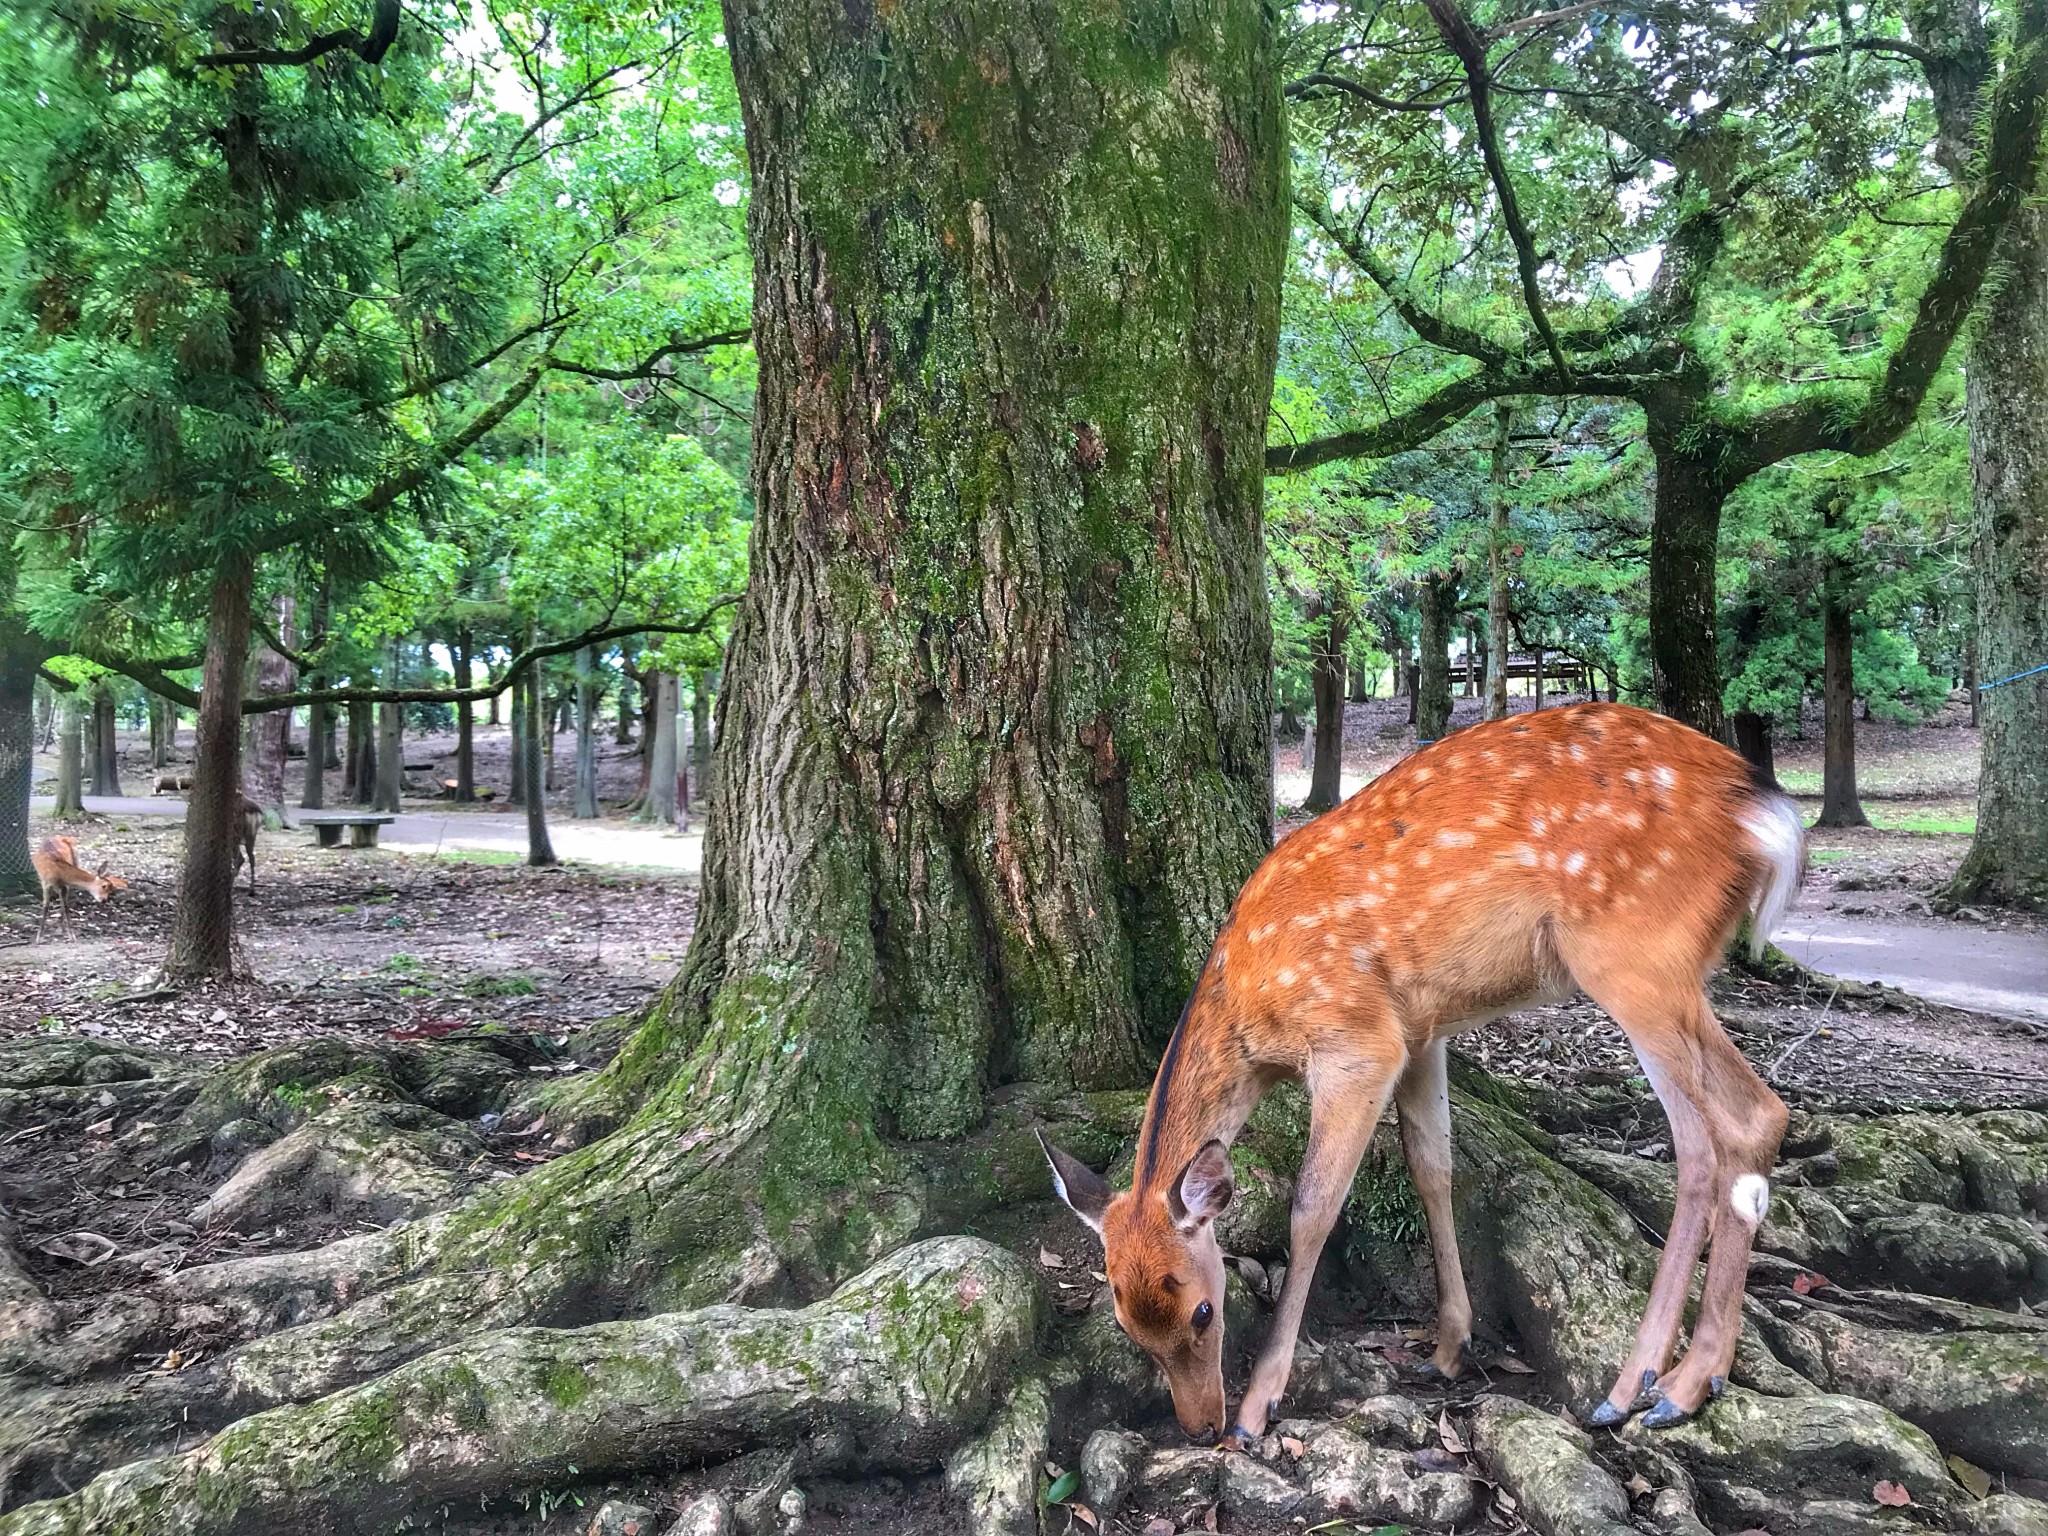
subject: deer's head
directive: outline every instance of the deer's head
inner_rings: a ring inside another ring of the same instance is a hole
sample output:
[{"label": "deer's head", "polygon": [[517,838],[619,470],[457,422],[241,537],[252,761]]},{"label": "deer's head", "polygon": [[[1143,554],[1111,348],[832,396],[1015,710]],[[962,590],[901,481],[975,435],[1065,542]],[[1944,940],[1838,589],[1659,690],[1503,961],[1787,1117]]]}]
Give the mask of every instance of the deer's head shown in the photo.
[{"label": "deer's head", "polygon": [[1115,1192],[1099,1174],[1046,1143],[1059,1197],[1102,1239],[1117,1321],[1126,1334],[1146,1350],[1167,1377],[1180,1427],[1193,1438],[1212,1439],[1226,1426],[1226,1410],[1221,1360],[1224,1326],[1224,1264],[1213,1223],[1229,1204],[1235,1187],[1227,1147],[1211,1139],[1160,1189]]},{"label": "deer's head", "polygon": [[104,874],[95,875],[88,888],[96,902],[105,902],[115,890],[126,890],[129,884],[123,878]]}]

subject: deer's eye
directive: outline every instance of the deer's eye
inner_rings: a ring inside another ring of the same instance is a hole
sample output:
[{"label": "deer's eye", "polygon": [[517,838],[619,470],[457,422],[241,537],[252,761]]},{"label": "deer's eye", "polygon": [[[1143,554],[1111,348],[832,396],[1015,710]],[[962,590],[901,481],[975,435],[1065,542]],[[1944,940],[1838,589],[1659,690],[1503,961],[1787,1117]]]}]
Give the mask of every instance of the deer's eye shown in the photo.
[{"label": "deer's eye", "polygon": [[1198,1335],[1206,1331],[1213,1318],[1213,1308],[1210,1302],[1205,1300],[1196,1307],[1191,1317],[1191,1325]]}]

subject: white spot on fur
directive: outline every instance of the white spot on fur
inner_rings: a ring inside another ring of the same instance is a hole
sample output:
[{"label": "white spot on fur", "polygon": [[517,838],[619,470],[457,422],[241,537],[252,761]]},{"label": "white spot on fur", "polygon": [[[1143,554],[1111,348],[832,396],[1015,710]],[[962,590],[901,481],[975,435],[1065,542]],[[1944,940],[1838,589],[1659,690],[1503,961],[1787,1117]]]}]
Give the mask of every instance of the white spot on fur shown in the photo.
[{"label": "white spot on fur", "polygon": [[1433,776],[1433,770],[1427,767],[1422,767],[1415,770],[1413,777],[1417,783],[1426,782]]},{"label": "white spot on fur", "polygon": [[1737,1216],[1752,1226],[1761,1225],[1768,1211],[1770,1203],[1770,1187],[1767,1179],[1754,1173],[1741,1175],[1733,1183],[1730,1195],[1731,1206]]},{"label": "white spot on fur", "polygon": [[1548,824],[1547,819],[1540,817],[1531,819],[1530,828],[1532,835],[1540,837],[1546,834]]},{"label": "white spot on fur", "polygon": [[1659,764],[1652,771],[1653,779],[1660,789],[1669,790],[1675,787],[1678,781],[1678,777],[1674,770],[1668,766]]},{"label": "white spot on fur", "polygon": [[1534,848],[1526,843],[1516,843],[1510,851],[1514,861],[1525,867],[1535,867],[1538,862],[1538,856]]},{"label": "white spot on fur", "polygon": [[1324,920],[1324,914],[1318,913],[1303,913],[1295,915],[1291,920],[1292,925],[1298,928],[1312,928],[1320,925]]},{"label": "white spot on fur", "polygon": [[1273,934],[1275,927],[1272,923],[1253,928],[1249,936],[1252,942],[1262,942]]},{"label": "white spot on fur", "polygon": [[1365,945],[1353,945],[1350,952],[1355,968],[1362,973],[1370,972],[1372,965],[1372,951]]},{"label": "white spot on fur", "polygon": [[1418,866],[1426,866],[1433,862],[1433,855],[1428,849],[1421,849],[1415,854],[1414,863]]},{"label": "white spot on fur", "polygon": [[1640,785],[1643,780],[1643,775],[1640,769],[1632,768],[1625,772],[1624,777],[1626,782],[1632,785]]},{"label": "white spot on fur", "polygon": [[1472,846],[1476,841],[1475,835],[1469,831],[1447,830],[1438,833],[1435,840],[1438,846],[1447,848]]},{"label": "white spot on fur", "polygon": [[1574,851],[1564,861],[1563,868],[1566,873],[1576,875],[1584,868],[1587,861],[1584,853],[1580,851]]},{"label": "white spot on fur", "polygon": [[1275,980],[1283,986],[1292,986],[1297,978],[1297,972],[1291,968],[1283,967],[1276,973]]}]

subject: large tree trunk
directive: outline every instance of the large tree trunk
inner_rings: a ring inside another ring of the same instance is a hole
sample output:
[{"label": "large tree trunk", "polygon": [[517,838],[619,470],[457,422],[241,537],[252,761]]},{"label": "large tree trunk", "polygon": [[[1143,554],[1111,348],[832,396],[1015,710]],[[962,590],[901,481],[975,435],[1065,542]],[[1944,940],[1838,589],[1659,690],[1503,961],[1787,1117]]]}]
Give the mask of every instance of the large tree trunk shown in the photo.
[{"label": "large tree trunk", "polygon": [[92,774],[94,795],[104,798],[119,797],[122,793],[119,772],[118,722],[114,698],[111,690],[103,683],[95,686],[93,697],[94,745]]},{"label": "large tree trunk", "polygon": [[235,973],[233,886],[241,800],[240,763],[242,689],[249,643],[253,565],[247,558],[231,558],[216,578],[210,607],[193,779],[185,823],[185,853],[165,970],[171,977],[227,979]]},{"label": "large tree trunk", "polygon": [[1439,740],[1448,730],[1452,707],[1448,652],[1457,593],[1457,580],[1454,576],[1427,574],[1416,583],[1419,624],[1418,646],[1419,672],[1415,693],[1416,707],[1415,723],[1419,742]]},{"label": "large tree trunk", "polygon": [[[1869,826],[1856,786],[1852,606],[1847,575],[1831,550],[1825,559],[1822,589],[1824,665],[1824,755],[1823,800],[1817,824],[1829,827]],[[1839,511],[1831,497],[1825,512],[1825,524],[1831,531],[1839,519]]]},{"label": "large tree trunk", "polygon": [[1509,713],[1507,667],[1511,652],[1510,549],[1510,508],[1506,488],[1513,411],[1511,402],[1501,401],[1496,407],[1495,434],[1489,469],[1488,611],[1489,661],[1484,719],[1502,719]]},{"label": "large tree trunk", "polygon": [[57,701],[58,717],[58,769],[53,814],[61,820],[83,816],[84,752],[84,732],[87,704],[83,690],[75,689],[60,695]]},{"label": "large tree trunk", "polygon": [[[378,705],[378,727],[373,806],[378,811],[396,813],[402,808],[403,773],[403,704],[388,702]],[[401,687],[401,643],[395,637],[387,642],[382,674],[386,687]]]},{"label": "large tree trunk", "polygon": [[1348,638],[1348,622],[1342,614],[1320,603],[1327,621],[1312,644],[1311,671],[1315,711],[1313,769],[1310,790],[1303,808],[1316,814],[1340,803],[1344,721],[1345,649]]},{"label": "large tree trunk", "polygon": [[2048,210],[2033,206],[2017,215],[2003,248],[2008,275],[1989,297],[1966,367],[1973,479],[1978,666],[1985,683],[1981,693],[1982,756],[1975,837],[1951,888],[1959,899],[2048,908],[2048,671],[2027,672],[2048,663]]},{"label": "large tree trunk", "polygon": [[[301,806],[306,809],[324,808],[324,785],[331,730],[330,706],[319,701],[308,706],[307,743],[303,766]],[[316,673],[306,679],[309,690],[326,687],[326,680]]]},{"label": "large tree trunk", "polygon": [[526,695],[525,681],[523,677],[514,681],[509,690],[510,697],[508,708],[510,728],[509,781],[508,802],[515,805],[525,805],[527,797],[527,761],[523,746],[525,729],[524,715]]},{"label": "large tree trunk", "polygon": [[1753,774],[1759,781],[1773,788],[1779,787],[1775,771],[1774,746],[1774,721],[1770,716],[1747,711],[1737,711],[1730,717],[1736,749],[1749,764]]},{"label": "large tree trunk", "polygon": [[537,667],[528,669],[520,686],[524,693],[524,708],[515,708],[515,719],[524,727],[516,746],[524,762],[525,781],[529,788],[525,809],[528,838],[527,864],[538,867],[550,866],[559,862],[551,843],[548,826],[542,739],[548,732],[540,673]]},{"label": "large tree trunk", "polygon": [[377,773],[377,754],[375,738],[375,706],[365,703],[351,703],[348,708],[350,770],[348,780],[348,796],[360,805],[369,806],[375,800]]},{"label": "large tree trunk", "polygon": [[1647,432],[1656,459],[1655,489],[1649,572],[1649,645],[1655,695],[1659,710],[1717,740],[1727,739],[1719,671],[1715,562],[1721,513],[1728,489],[1714,468],[1684,454],[1673,441],[1680,427],[1652,413]]},{"label": "large tree trunk", "polygon": [[617,699],[616,722],[613,740],[616,745],[631,745],[634,740],[633,728],[635,703],[637,688],[628,685],[631,680],[629,676],[622,679]]},{"label": "large tree trunk", "polygon": [[168,761],[168,748],[166,744],[165,718],[167,710],[167,702],[151,695],[148,700],[148,716],[150,740],[150,762],[152,770],[162,769]]},{"label": "large tree trunk", "polygon": [[[457,728],[456,783],[454,798],[457,803],[472,803],[476,800],[474,782],[474,731],[473,706],[465,701],[456,706]],[[458,690],[465,690],[472,686],[472,663],[473,635],[467,628],[458,631],[451,653],[455,685]]]},{"label": "large tree trunk", "polygon": [[598,725],[596,714],[600,699],[594,647],[585,646],[577,654],[576,703],[576,778],[573,814],[578,818],[593,819],[599,815],[597,784],[597,749]]}]

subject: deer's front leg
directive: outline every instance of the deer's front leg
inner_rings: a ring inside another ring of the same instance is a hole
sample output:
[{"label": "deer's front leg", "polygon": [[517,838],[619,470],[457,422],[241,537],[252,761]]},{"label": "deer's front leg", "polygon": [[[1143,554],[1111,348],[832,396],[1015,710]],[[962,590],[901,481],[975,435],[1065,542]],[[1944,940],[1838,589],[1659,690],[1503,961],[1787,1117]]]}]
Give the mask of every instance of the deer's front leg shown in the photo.
[{"label": "deer's front leg", "polygon": [[1310,1135],[1292,1205],[1289,1266],[1265,1344],[1258,1358],[1229,1439],[1243,1445],[1263,1434],[1287,1386],[1302,1318],[1320,1254],[1346,1198],[1393,1083],[1405,1063],[1405,1050],[1395,1059],[1351,1058],[1342,1062],[1312,1066],[1307,1078],[1312,1100]]}]

